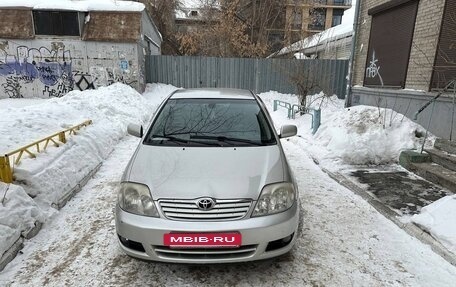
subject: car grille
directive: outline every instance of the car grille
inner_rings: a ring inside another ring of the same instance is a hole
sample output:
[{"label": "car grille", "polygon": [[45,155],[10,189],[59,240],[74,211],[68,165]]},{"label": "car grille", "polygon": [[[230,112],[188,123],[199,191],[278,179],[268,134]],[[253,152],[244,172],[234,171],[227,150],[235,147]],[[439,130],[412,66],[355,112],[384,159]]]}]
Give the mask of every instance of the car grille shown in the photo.
[{"label": "car grille", "polygon": [[215,204],[213,208],[209,210],[200,210],[196,203],[197,199],[186,200],[178,199],[164,199],[158,201],[161,209],[166,218],[174,220],[199,221],[220,221],[241,219],[246,215],[250,208],[252,200],[248,199],[222,200],[215,200]]},{"label": "car grille", "polygon": [[152,246],[157,256],[167,259],[189,259],[193,260],[228,259],[238,259],[250,257],[254,255],[257,249],[257,245],[245,245],[238,248],[172,248],[165,246]]}]

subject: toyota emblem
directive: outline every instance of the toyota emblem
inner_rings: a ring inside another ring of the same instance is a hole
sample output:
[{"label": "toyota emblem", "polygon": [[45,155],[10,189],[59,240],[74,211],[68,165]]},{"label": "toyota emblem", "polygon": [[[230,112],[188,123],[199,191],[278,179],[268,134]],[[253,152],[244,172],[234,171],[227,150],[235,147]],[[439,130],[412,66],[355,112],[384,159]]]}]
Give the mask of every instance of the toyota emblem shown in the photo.
[{"label": "toyota emblem", "polygon": [[215,205],[215,201],[211,198],[202,198],[198,200],[196,204],[200,210],[208,210],[212,209]]}]

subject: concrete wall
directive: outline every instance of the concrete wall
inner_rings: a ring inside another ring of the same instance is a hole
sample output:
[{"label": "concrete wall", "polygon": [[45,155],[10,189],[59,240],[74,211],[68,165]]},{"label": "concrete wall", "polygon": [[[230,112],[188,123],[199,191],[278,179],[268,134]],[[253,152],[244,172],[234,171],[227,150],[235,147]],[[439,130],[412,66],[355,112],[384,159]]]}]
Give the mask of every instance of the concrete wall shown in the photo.
[{"label": "concrete wall", "polygon": [[76,39],[43,38],[30,40],[20,40],[0,39],[0,98],[60,97],[72,90],[82,90],[104,86],[117,82],[122,82],[142,91],[139,78],[140,72],[138,60],[138,45],[134,43],[116,43],[83,41]]},{"label": "concrete wall", "polygon": [[[403,114],[410,119],[414,120],[414,114],[425,104],[436,95],[432,93],[405,90],[394,90],[376,89],[361,87],[354,87],[352,91],[352,105],[365,105],[385,107],[392,109],[397,112]],[[440,138],[456,140],[456,103],[456,94],[447,94],[442,96],[436,101],[429,130],[433,134]],[[415,121],[427,129],[430,117],[433,108],[431,103],[418,117]],[[398,115],[393,121],[400,121],[402,116]],[[387,114],[387,122],[389,123],[391,115]]]},{"label": "concrete wall", "polygon": [[160,34],[158,33],[158,29],[149,16],[144,12],[142,16],[141,35],[141,39],[138,44],[138,59],[139,71],[138,80],[140,85],[145,86],[146,82],[146,56],[151,55],[161,55],[161,46],[162,38]]}]

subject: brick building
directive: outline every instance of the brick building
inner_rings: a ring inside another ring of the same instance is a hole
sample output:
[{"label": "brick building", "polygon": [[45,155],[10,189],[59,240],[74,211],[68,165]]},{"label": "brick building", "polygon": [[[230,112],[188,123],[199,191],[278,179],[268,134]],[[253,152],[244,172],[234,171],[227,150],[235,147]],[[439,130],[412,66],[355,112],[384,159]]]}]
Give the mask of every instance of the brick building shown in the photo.
[{"label": "brick building", "polygon": [[123,82],[142,92],[145,86],[145,54],[160,54],[161,37],[154,23],[146,12],[143,4],[129,1],[65,0],[51,2],[44,0],[1,0],[0,5],[0,98],[37,97],[59,97],[74,89],[79,90],[91,89],[117,82]]},{"label": "brick building", "polygon": [[[365,0],[360,2],[353,69],[353,74],[351,94],[347,99],[347,104],[364,104],[391,108],[400,113],[405,114],[410,118],[414,118],[417,111],[434,96],[456,78],[456,51],[454,47],[456,43],[454,36],[456,32],[456,3],[452,0]],[[454,93],[453,89],[442,94],[436,102],[434,108],[431,106],[418,115],[417,121],[426,128],[432,113],[430,131],[441,137],[454,139],[456,135]]]}]

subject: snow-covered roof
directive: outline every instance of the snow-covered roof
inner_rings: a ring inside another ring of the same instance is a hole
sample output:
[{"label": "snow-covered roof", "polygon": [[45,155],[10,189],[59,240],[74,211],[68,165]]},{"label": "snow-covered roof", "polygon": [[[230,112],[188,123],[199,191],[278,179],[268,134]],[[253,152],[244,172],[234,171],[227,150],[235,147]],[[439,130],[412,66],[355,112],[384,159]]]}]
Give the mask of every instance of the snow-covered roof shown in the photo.
[{"label": "snow-covered roof", "polygon": [[36,10],[55,10],[88,11],[117,11],[140,12],[144,10],[145,8],[144,4],[132,1],[110,0],[0,0],[0,8],[6,8],[21,7],[30,8]]},{"label": "snow-covered roof", "polygon": [[349,37],[353,34],[353,27],[355,11],[355,5],[357,0],[353,0],[351,8],[345,11],[342,20],[341,24],[313,35],[304,39],[294,43],[289,46],[283,48],[269,57],[274,56],[278,56],[297,52],[333,41],[340,40],[338,39]]},{"label": "snow-covered roof", "polygon": [[181,4],[180,6],[184,8],[200,8],[203,4],[204,3],[200,0],[180,0]]},{"label": "snow-covered roof", "polygon": [[[220,5],[218,0],[181,0],[179,6],[175,11],[175,15],[176,19],[185,20],[203,20],[202,14],[209,9],[219,9]],[[196,11],[196,15],[192,15],[192,11]]]}]

